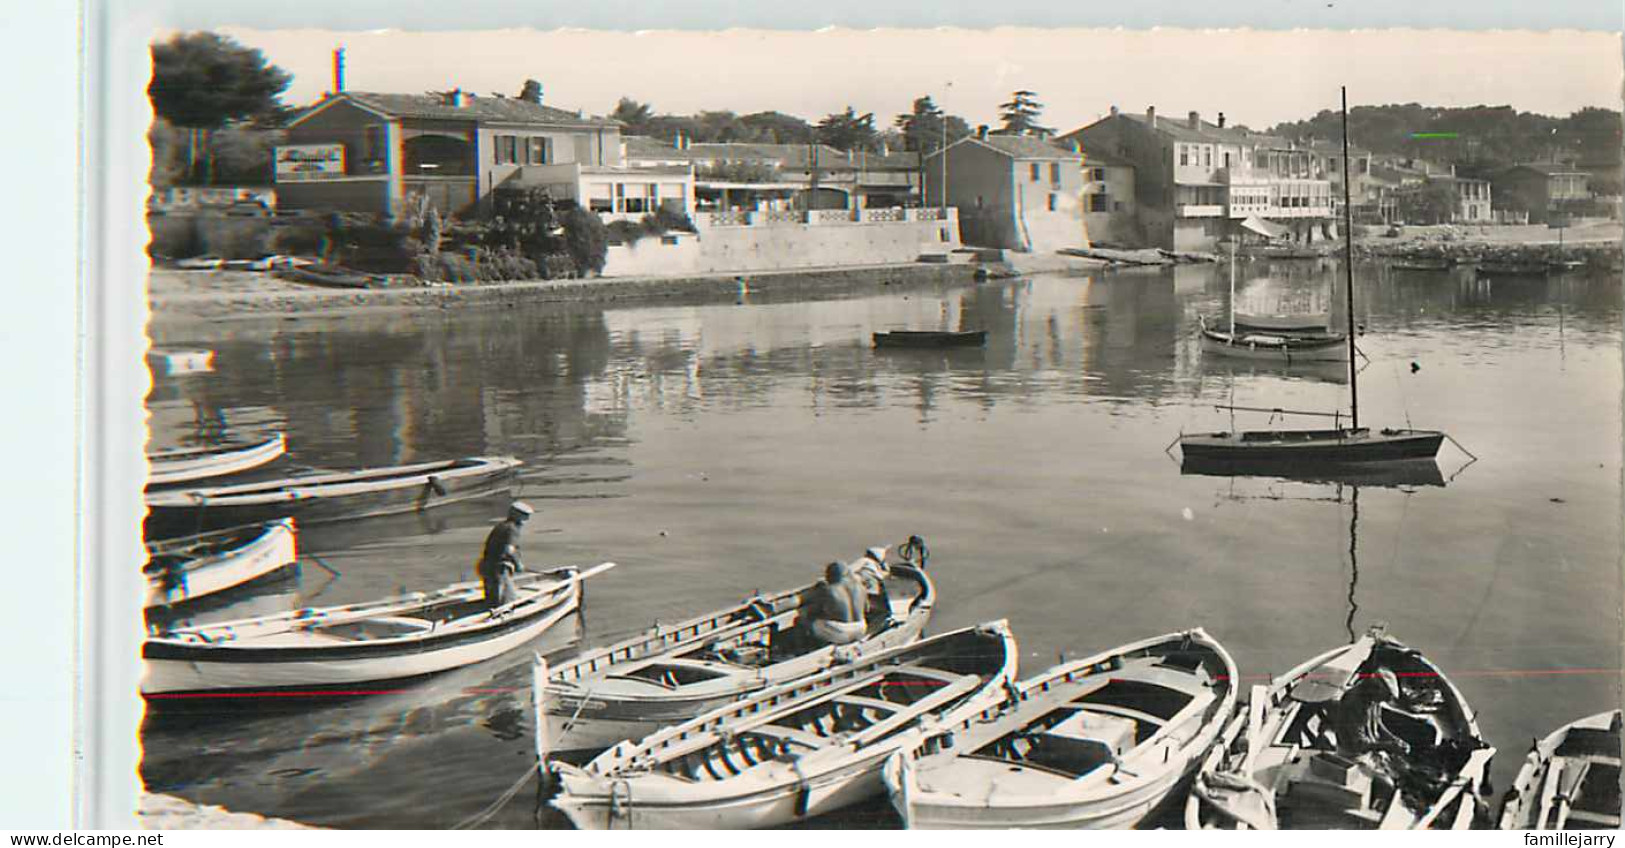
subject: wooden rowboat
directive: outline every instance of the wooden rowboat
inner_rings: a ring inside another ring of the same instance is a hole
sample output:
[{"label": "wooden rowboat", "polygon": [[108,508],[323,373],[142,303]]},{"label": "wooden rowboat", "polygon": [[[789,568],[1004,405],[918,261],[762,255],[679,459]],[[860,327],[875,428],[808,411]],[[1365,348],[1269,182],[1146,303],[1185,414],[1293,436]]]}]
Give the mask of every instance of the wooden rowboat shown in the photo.
[{"label": "wooden rowboat", "polygon": [[267,464],[285,453],[286,445],[284,434],[276,433],[266,438],[252,441],[234,439],[207,446],[163,449],[146,453],[149,467],[147,487],[167,486],[242,472]]},{"label": "wooden rowboat", "polygon": [[[1460,692],[1429,659],[1414,650],[1375,632],[1315,658],[1266,685],[1253,686],[1245,710],[1230,722],[1195,779],[1184,809],[1187,829],[1465,829],[1472,826],[1494,749],[1483,740],[1473,713]],[[1400,682],[1398,704],[1381,704],[1379,726],[1404,741],[1405,751],[1358,752],[1335,739],[1339,711],[1355,686],[1386,671]]]},{"label": "wooden rowboat", "polygon": [[951,726],[992,706],[1012,681],[1017,661],[1016,643],[1004,621],[956,631],[835,664],[823,672],[759,692],[633,743],[624,741],[582,767],[554,764],[561,790],[551,803],[581,828],[736,829],[782,825],[823,814],[884,793],[880,769],[891,754],[913,746],[939,726]]},{"label": "wooden rowboat", "polygon": [[883,773],[893,803],[908,828],[1129,828],[1160,808],[1205,755],[1236,708],[1237,669],[1227,650],[1200,629],[1147,639],[1052,669],[1016,685],[994,709],[965,720],[892,757]]},{"label": "wooden rowboat", "polygon": [[582,580],[614,566],[608,562],[585,571],[572,567],[516,574],[517,599],[493,611],[484,604],[481,582],[464,582],[432,592],[336,607],[291,611],[269,616],[179,628],[150,636],[144,644],[141,691],[150,701],[218,697],[284,697],[310,691],[356,694],[357,685],[414,678],[483,661],[526,644],[579,607]]},{"label": "wooden rowboat", "polygon": [[1614,710],[1569,723],[1535,744],[1504,799],[1498,822],[1499,829],[1542,830],[1621,829],[1621,710]]},{"label": "wooden rowboat", "polygon": [[275,269],[275,275],[292,281],[327,287],[365,289],[387,282],[386,278],[379,275],[367,274],[334,265],[313,263],[300,265],[288,264]]},{"label": "wooden rowboat", "polygon": [[596,752],[623,740],[635,740],[761,689],[815,673],[829,665],[836,653],[852,657],[917,641],[929,619],[937,596],[921,562],[891,564],[885,584],[892,608],[870,615],[870,632],[862,641],[843,647],[785,646],[797,623],[799,595],[811,587],[750,598],[737,605],[712,614],[655,629],[551,667],[543,702],[559,737],[549,745],[556,752]]},{"label": "wooden rowboat", "polygon": [[167,606],[202,597],[249,582],[294,563],[297,557],[294,521],[289,519],[148,544],[149,560],[142,570],[148,584],[146,607]]},{"label": "wooden rowboat", "polygon": [[1236,331],[1291,335],[1324,336],[1329,333],[1330,315],[1326,313],[1310,314],[1283,314],[1245,313],[1237,312],[1234,317],[1234,324]]},{"label": "wooden rowboat", "polygon": [[986,331],[917,331],[903,330],[871,334],[875,348],[901,348],[906,349],[952,347],[973,347],[985,345]]},{"label": "wooden rowboat", "polygon": [[146,493],[148,537],[240,525],[295,515],[302,525],[418,511],[493,494],[506,484],[521,462],[512,457],[475,457],[464,459],[350,471],[313,474],[246,484],[193,489],[171,488]]}]

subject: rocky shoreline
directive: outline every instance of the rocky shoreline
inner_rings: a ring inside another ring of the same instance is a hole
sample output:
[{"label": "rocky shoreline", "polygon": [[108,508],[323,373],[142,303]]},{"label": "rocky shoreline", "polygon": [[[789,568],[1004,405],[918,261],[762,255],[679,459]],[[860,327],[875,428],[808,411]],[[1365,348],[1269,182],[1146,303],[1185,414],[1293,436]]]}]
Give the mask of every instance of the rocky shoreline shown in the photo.
[{"label": "rocky shoreline", "polygon": [[271,818],[255,814],[232,812],[217,806],[198,804],[170,795],[143,792],[137,812],[137,817],[143,830],[175,830],[190,829],[213,830],[308,830],[317,828],[284,819]]}]

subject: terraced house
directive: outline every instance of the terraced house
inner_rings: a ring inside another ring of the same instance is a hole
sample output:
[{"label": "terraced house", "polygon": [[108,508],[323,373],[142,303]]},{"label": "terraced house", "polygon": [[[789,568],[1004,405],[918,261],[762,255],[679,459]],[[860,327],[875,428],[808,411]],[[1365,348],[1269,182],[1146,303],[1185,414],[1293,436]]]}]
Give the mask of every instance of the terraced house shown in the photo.
[{"label": "terraced house", "polygon": [[624,164],[619,122],[544,105],[538,100],[479,96],[455,90],[422,94],[402,94],[344,91],[327,97],[292,120],[287,127],[287,144],[278,148],[276,174],[279,205],[286,209],[340,210],[398,215],[411,195],[424,194],[444,213],[467,212],[495,190],[512,187],[545,187],[557,199],[572,199],[607,218],[640,217],[664,206],[686,213],[692,208],[693,188],[692,169],[686,166],[629,168]]}]

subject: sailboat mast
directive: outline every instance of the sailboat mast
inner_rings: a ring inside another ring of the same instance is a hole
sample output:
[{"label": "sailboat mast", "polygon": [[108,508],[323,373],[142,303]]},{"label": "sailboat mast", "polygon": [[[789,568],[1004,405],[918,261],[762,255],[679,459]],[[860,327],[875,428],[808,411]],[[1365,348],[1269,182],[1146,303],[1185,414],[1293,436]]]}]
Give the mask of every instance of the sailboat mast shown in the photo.
[{"label": "sailboat mast", "polygon": [[1235,340],[1236,326],[1235,317],[1236,313],[1235,302],[1235,295],[1236,245],[1231,243],[1229,261],[1229,295],[1228,299],[1229,313],[1229,329],[1231,336],[1230,341],[1233,345]]},{"label": "sailboat mast", "polygon": [[1349,349],[1349,379],[1351,402],[1352,429],[1359,429],[1356,349],[1355,344],[1356,328],[1353,281],[1353,239],[1352,214],[1350,182],[1348,112],[1346,86],[1341,87],[1342,108],[1344,192],[1345,234],[1345,260],[1347,295],[1347,337]]}]

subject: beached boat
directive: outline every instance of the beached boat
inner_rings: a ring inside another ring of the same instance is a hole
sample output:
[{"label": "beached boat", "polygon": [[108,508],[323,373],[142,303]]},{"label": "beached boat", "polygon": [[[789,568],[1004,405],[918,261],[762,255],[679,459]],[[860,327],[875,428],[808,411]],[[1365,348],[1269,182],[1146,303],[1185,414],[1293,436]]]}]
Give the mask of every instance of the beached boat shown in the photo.
[{"label": "beached boat", "polygon": [[1237,667],[1227,651],[1201,629],[1152,638],[1059,666],[1015,685],[996,708],[939,731],[914,748],[895,754],[882,773],[895,807],[908,828],[1132,828],[1162,806],[1205,755],[1236,708]]},{"label": "beached boat", "polygon": [[175,267],[184,270],[219,270],[225,261],[221,257],[213,256],[199,256],[179,259],[175,261]]},{"label": "beached boat", "polygon": [[1237,312],[1232,317],[1233,326],[1238,333],[1247,332],[1310,336],[1324,336],[1335,335],[1330,330],[1330,315],[1325,313],[1286,314],[1264,313],[1247,313]]},{"label": "beached boat", "polygon": [[146,493],[148,536],[153,537],[169,532],[191,532],[253,523],[288,516],[297,517],[302,525],[332,521],[418,511],[493,494],[507,484],[521,462],[511,457],[475,457],[456,460],[339,472],[311,474],[254,483],[193,489],[169,488]]},{"label": "beached boat", "polygon": [[881,770],[888,756],[918,744],[922,737],[992,707],[1012,682],[1018,658],[1015,640],[1004,621],[944,633],[915,643],[838,662],[820,673],[765,690],[649,736],[639,742],[622,742],[582,767],[554,763],[561,790],[551,803],[582,829],[742,829],[791,824],[885,793]]},{"label": "beached boat", "polygon": [[829,666],[833,657],[869,653],[917,641],[928,621],[936,601],[935,589],[920,562],[890,564],[885,584],[891,609],[871,613],[869,634],[861,641],[841,648],[793,644],[802,589],[749,598],[735,606],[694,619],[663,626],[552,666],[543,702],[558,737],[549,744],[555,752],[596,752],[623,740],[634,740],[764,688],[811,674]]},{"label": "beached boat", "polygon": [[294,519],[282,520],[149,544],[147,548],[149,558],[142,570],[149,586],[145,606],[168,606],[208,595],[243,584],[294,563],[297,557]]},{"label": "beached boat", "polygon": [[1621,710],[1614,710],[1569,723],[1535,744],[1518,775],[1504,797],[1498,823],[1500,829],[1527,830],[1571,830],[1594,829],[1617,830],[1621,828]]},{"label": "beached boat", "polygon": [[[1387,428],[1375,432],[1359,425],[1358,368],[1355,359],[1355,316],[1352,240],[1345,240],[1344,266],[1348,324],[1341,340],[1348,346],[1341,358],[1348,362],[1350,407],[1349,426],[1343,426],[1341,412],[1292,411],[1277,408],[1229,406],[1220,408],[1271,413],[1272,419],[1278,415],[1306,415],[1334,418],[1335,428],[1198,433],[1178,437],[1183,458],[1204,462],[1253,463],[1307,462],[1319,465],[1352,464],[1419,459],[1434,456],[1447,435],[1441,431]],[[1239,351],[1243,346],[1208,339],[1209,330],[1203,322],[1204,350]],[[1352,233],[1352,216],[1347,174],[1345,174],[1345,230]],[[1342,121],[1347,124],[1346,93]]]},{"label": "beached boat", "polygon": [[207,372],[212,370],[214,351],[206,349],[189,349],[153,347],[146,352],[146,359],[152,371],[156,374],[174,375]]},{"label": "beached boat", "polygon": [[569,567],[515,575],[516,599],[494,610],[486,606],[480,581],[459,583],[434,591],[336,607],[290,611],[269,616],[185,627],[151,635],[144,643],[141,691],[149,700],[219,697],[286,696],[291,692],[344,690],[353,693],[356,685],[414,678],[479,662],[526,644],[579,607],[582,580],[614,566],[610,562],[585,570]]},{"label": "beached boat", "polygon": [[295,264],[290,263],[274,269],[275,275],[292,281],[327,287],[364,289],[378,286],[386,282],[386,278],[378,275],[364,273],[334,265],[317,263]]},{"label": "beached boat", "polygon": [[1267,332],[1237,328],[1233,330],[1216,329],[1207,325],[1205,318],[1199,318],[1203,350],[1207,353],[1231,358],[1291,364],[1295,362],[1341,362],[1349,359],[1348,347],[1344,334],[1321,331],[1313,334],[1278,332]]},{"label": "beached boat", "polygon": [[283,455],[286,450],[285,436],[279,432],[268,437],[253,440],[233,439],[205,446],[171,448],[148,452],[146,456],[149,467],[147,487],[167,486],[234,474],[263,466]]},{"label": "beached boat", "polygon": [[[1465,829],[1473,825],[1494,749],[1483,740],[1473,712],[1455,685],[1423,654],[1385,637],[1379,630],[1310,660],[1267,685],[1253,686],[1244,710],[1232,719],[1195,778],[1184,810],[1187,829]],[[1381,751],[1359,751],[1355,739],[1338,739],[1339,733],[1373,725],[1400,741]],[[1356,688],[1393,686],[1386,704],[1361,695]]]},{"label": "beached boat", "polygon": [[876,348],[901,348],[905,349],[951,347],[972,347],[985,345],[986,331],[924,331],[902,330],[872,334],[873,343]]}]

